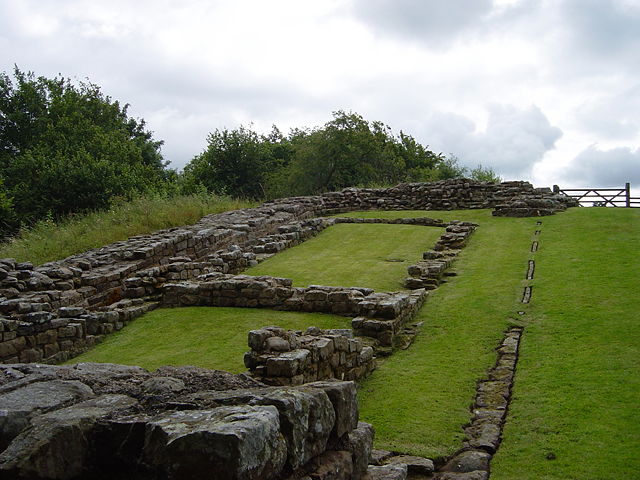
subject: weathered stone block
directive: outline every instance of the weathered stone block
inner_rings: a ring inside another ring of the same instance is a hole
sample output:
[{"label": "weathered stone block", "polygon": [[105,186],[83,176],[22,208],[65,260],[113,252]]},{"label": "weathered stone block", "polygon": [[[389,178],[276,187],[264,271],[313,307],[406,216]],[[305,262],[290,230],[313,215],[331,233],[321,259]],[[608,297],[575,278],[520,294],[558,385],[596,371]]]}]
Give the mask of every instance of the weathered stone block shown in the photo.
[{"label": "weathered stone block", "polygon": [[355,383],[351,382],[329,381],[320,381],[309,384],[305,387],[321,389],[327,394],[333,406],[336,420],[332,433],[332,438],[337,439],[357,428],[359,413],[357,400]]},{"label": "weathered stone block", "polygon": [[[63,407],[75,401],[81,401],[93,397],[94,393],[89,387],[77,381],[50,380],[28,384],[22,387],[4,394],[0,396],[0,410],[4,411],[0,419],[0,451],[5,449],[13,439],[17,435],[28,426],[30,418],[37,413],[48,411]],[[2,458],[0,455],[0,464]]]},{"label": "weathered stone block", "polygon": [[363,422],[359,422],[357,428],[350,432],[348,436],[349,449],[352,457],[353,473],[352,480],[358,480],[366,474],[370,460],[374,437],[374,429],[370,424]]},{"label": "weathered stone block", "polygon": [[253,480],[266,480],[276,477],[283,469],[286,458],[286,443],[280,431],[279,411],[273,406],[243,406],[241,407],[222,407],[209,410],[175,412],[151,419],[148,423],[148,432],[144,452],[144,456],[150,464],[158,466],[172,479],[189,479],[209,477],[224,480],[240,479]]},{"label": "weathered stone block", "polygon": [[[132,407],[137,403],[135,399],[122,395],[106,395],[37,417],[33,422],[33,426],[17,436],[0,456],[0,478],[34,478],[51,479],[74,478],[92,471],[95,467],[91,461],[91,451],[90,438],[95,423],[98,419],[114,412]],[[51,391],[52,396],[57,393],[55,389]]]},{"label": "weathered stone block", "polygon": [[394,464],[392,465],[377,466],[369,465],[367,472],[370,480],[407,480],[408,471],[407,466],[403,464]]},{"label": "weathered stone block", "polygon": [[303,349],[298,349],[293,351],[284,353],[276,357],[269,358],[266,363],[267,374],[270,376],[278,376],[291,377],[303,373],[310,353],[309,350]]}]

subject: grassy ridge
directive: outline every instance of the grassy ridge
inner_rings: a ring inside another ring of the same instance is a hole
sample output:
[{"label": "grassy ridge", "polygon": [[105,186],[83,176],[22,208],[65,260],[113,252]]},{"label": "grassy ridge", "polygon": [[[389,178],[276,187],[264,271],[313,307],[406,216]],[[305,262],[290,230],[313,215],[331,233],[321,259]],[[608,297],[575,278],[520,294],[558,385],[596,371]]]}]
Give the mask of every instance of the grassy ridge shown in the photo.
[{"label": "grassy ridge", "polygon": [[43,221],[29,229],[23,230],[19,236],[6,243],[0,244],[0,258],[6,257],[15,258],[19,261],[30,261],[36,264],[62,259],[68,256],[96,248],[137,235],[146,234],[161,229],[195,223],[204,215],[253,206],[249,202],[223,197],[200,195],[189,195],[172,197],[142,197],[129,202],[118,203],[109,210],[71,217],[61,222]]},{"label": "grassy ridge", "polygon": [[504,442],[492,465],[492,478],[498,480],[522,479],[605,480],[640,478],[640,346],[638,298],[640,273],[640,211],[627,209],[595,209],[572,209],[560,215],[545,218],[540,239],[540,251],[535,255],[536,271],[531,309],[531,323],[524,332],[514,391],[514,398],[504,433]]},{"label": "grassy ridge", "polygon": [[152,370],[164,365],[192,365],[206,368],[219,369],[237,373],[244,372],[243,355],[247,350],[247,334],[250,330],[272,325],[295,330],[304,330],[311,325],[323,328],[348,328],[350,319],[333,315],[313,313],[282,312],[263,309],[231,308],[184,307],[180,308],[155,310],[138,319],[119,332],[111,335],[100,345],[67,363],[88,362],[101,362],[137,365]]}]

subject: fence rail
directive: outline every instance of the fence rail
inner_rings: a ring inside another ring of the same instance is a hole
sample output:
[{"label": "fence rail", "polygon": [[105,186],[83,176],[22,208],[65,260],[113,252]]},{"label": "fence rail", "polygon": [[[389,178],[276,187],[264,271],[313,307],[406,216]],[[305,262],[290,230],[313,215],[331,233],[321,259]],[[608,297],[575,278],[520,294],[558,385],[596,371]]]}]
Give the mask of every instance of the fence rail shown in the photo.
[{"label": "fence rail", "polygon": [[562,194],[577,199],[581,206],[594,206],[613,207],[636,208],[640,208],[640,197],[632,197],[630,183],[626,183],[624,187],[620,188],[586,188],[562,189],[557,185],[552,186],[555,194]]}]

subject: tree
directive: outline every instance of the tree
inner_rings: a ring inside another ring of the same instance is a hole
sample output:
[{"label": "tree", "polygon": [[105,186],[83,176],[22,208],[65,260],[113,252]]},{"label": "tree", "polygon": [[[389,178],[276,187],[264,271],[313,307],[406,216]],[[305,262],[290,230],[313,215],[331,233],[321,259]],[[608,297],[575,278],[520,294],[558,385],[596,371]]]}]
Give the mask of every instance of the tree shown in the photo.
[{"label": "tree", "polygon": [[29,222],[51,215],[57,217],[70,213],[105,208],[114,196],[129,197],[141,192],[163,188],[165,181],[170,174],[160,152],[162,142],[154,140],[151,132],[147,131],[144,121],[130,118],[127,113],[128,104],[123,106],[102,93],[98,86],[84,81],[75,86],[69,79],[37,77],[32,73],[23,73],[16,66],[13,80],[5,73],[0,74],[0,175],[4,177],[6,196],[13,199],[12,209],[22,221]]},{"label": "tree", "polygon": [[[13,199],[9,197],[4,185],[2,177],[0,177],[0,232],[3,231],[7,232],[15,229],[17,223],[15,217],[15,213],[13,209]],[[0,238],[3,236],[1,233]]]},{"label": "tree", "polygon": [[[320,127],[312,129],[293,129],[286,137],[274,126],[268,136],[260,135],[251,129],[242,126],[234,130],[217,130],[209,135],[207,148],[186,166],[179,182],[187,192],[201,190],[256,199],[316,194],[352,186],[390,186],[402,182],[432,181],[463,176],[468,172],[454,156],[447,158],[440,153],[435,153],[404,132],[396,136],[388,125],[378,121],[369,122],[357,113],[336,111],[332,119]],[[486,169],[471,172],[476,175],[489,174]]]},{"label": "tree", "polygon": [[480,163],[478,166],[470,171],[471,178],[475,180],[496,183],[501,182],[502,178],[490,167],[483,167]]},{"label": "tree", "polygon": [[280,184],[277,189],[282,195],[289,194],[305,195],[340,189],[351,186],[392,185],[405,181],[429,181],[447,177],[454,172],[443,156],[433,152],[419,143],[411,136],[401,132],[399,136],[395,136],[390,127],[379,121],[369,122],[357,114],[338,111],[333,113],[334,118],[322,127],[309,131],[296,130],[289,138],[294,152],[290,162],[278,176]]},{"label": "tree", "polygon": [[265,194],[265,182],[271,160],[271,152],[263,138],[251,129],[242,126],[235,130],[217,130],[209,135],[207,139],[208,144],[204,152],[196,156],[184,169],[185,182],[191,189],[201,184],[209,192],[253,199],[263,198]]}]

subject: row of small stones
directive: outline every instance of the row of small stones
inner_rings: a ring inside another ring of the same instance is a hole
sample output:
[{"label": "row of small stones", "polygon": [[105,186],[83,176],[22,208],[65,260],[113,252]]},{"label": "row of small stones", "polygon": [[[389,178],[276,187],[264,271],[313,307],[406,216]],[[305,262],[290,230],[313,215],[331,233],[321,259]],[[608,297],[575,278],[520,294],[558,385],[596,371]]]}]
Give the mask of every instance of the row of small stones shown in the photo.
[{"label": "row of small stones", "polygon": [[[486,379],[478,382],[476,396],[472,409],[472,420],[463,427],[467,439],[460,450],[436,469],[432,460],[420,457],[411,456],[380,450],[373,450],[371,463],[380,467],[373,467],[372,473],[379,472],[381,476],[385,475],[390,478],[399,479],[405,478],[409,474],[434,476],[437,480],[485,480],[489,479],[490,462],[500,445],[502,432],[508,409],[518,357],[519,345],[524,327],[514,326],[509,329],[497,350],[498,358],[494,367],[490,370]],[[532,280],[535,272],[535,260],[528,261],[525,279]],[[532,295],[532,285],[526,285],[521,302],[525,304],[529,303]],[[532,254],[538,251],[538,241],[533,241],[531,249]],[[542,231],[538,229],[534,233],[537,237]],[[407,465],[404,470],[398,465]],[[537,225],[543,224],[538,220]]]},{"label": "row of small stones", "polygon": [[[469,424],[463,428],[467,439],[460,450],[447,460],[439,462],[439,467],[430,459],[381,450],[373,450],[370,462],[391,478],[400,480],[408,474],[428,476],[440,480],[487,480],[489,476],[489,467],[490,461],[500,445],[502,430],[507,413],[518,356],[519,345],[523,327],[512,327],[506,333],[498,349],[498,359],[486,378],[478,383],[476,396],[472,409],[473,416]],[[371,473],[379,471],[374,468]]]}]

